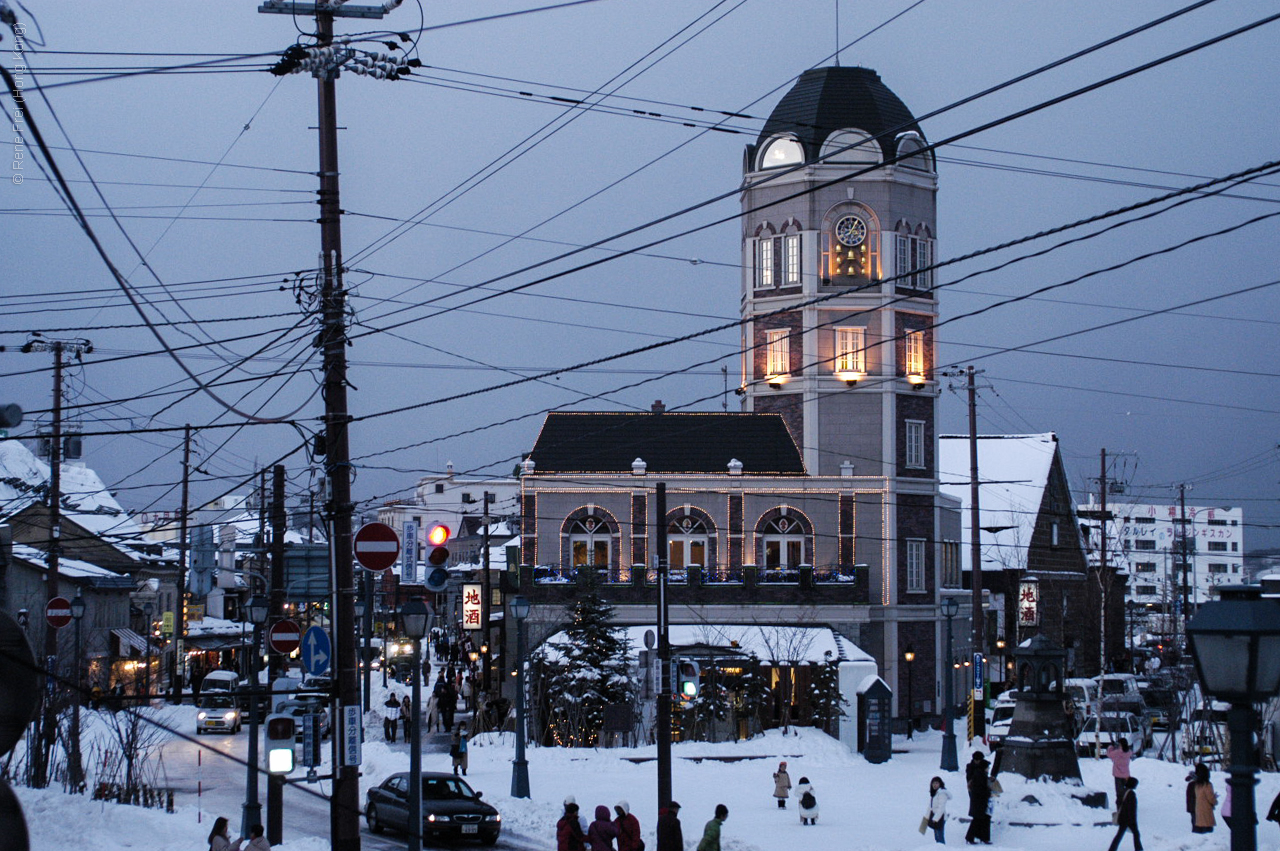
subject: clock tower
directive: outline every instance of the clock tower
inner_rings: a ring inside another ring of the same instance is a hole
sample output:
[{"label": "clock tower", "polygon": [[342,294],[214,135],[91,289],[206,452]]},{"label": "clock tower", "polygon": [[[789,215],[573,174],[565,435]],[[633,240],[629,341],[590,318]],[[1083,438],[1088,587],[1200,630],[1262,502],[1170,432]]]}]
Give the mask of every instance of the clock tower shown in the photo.
[{"label": "clock tower", "polygon": [[936,493],[934,333],[937,310],[933,274],[937,180],[933,157],[911,112],[873,70],[857,67],[827,67],[806,71],[772,111],[756,143],[746,147],[742,196],[742,357],[744,410],[781,413],[801,450],[809,475],[838,476],[852,464],[856,475],[882,477],[909,490]]}]

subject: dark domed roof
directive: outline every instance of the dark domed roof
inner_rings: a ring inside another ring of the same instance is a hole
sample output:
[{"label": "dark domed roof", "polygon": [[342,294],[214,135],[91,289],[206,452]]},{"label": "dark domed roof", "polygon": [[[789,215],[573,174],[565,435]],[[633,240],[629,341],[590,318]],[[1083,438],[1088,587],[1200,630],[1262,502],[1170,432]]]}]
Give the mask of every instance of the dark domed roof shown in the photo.
[{"label": "dark domed roof", "polygon": [[826,67],[805,71],[778,104],[766,122],[757,141],[757,147],[776,134],[789,133],[796,135],[804,148],[806,163],[816,159],[826,138],[835,131],[848,128],[858,129],[878,138],[885,160],[895,154],[895,139],[898,134],[911,130],[921,132],[912,114],[903,103],[881,80],[875,70],[859,67]]}]

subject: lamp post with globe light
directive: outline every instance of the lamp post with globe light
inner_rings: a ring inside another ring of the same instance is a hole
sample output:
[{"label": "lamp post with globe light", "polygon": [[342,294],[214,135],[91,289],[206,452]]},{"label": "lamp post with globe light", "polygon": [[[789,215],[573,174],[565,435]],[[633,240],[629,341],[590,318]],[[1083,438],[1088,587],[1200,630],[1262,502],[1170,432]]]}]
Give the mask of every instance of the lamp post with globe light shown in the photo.
[{"label": "lamp post with globe light", "polygon": [[1232,807],[1230,851],[1257,851],[1255,789],[1257,769],[1255,745],[1257,722],[1255,704],[1268,700],[1280,692],[1280,601],[1262,598],[1259,586],[1224,586],[1219,588],[1220,600],[1203,604],[1185,628],[1201,686],[1206,693],[1231,704],[1228,717],[1231,746],[1229,777]]},{"label": "lamp post with globe light", "polygon": [[404,603],[400,610],[405,635],[412,640],[411,705],[411,730],[409,780],[408,851],[422,851],[421,698],[421,640],[428,633],[429,608],[421,598],[413,598]]},{"label": "lamp post with globe light", "polygon": [[946,660],[943,667],[944,675],[944,729],[940,768],[946,771],[958,771],[958,761],[956,741],[953,724],[954,700],[953,689],[954,673],[948,666],[952,665],[953,649],[952,620],[959,613],[960,603],[953,597],[943,597],[940,606],[941,612],[946,620]]},{"label": "lamp post with globe light", "polygon": [[510,604],[512,615],[517,622],[516,685],[516,737],[511,790],[512,798],[530,798],[528,764],[525,754],[525,628],[525,623],[530,611],[530,604],[527,598],[521,595],[512,598]]},{"label": "lamp post with globe light", "polygon": [[81,623],[86,611],[85,602],[78,590],[76,596],[71,600],[70,607],[75,627],[74,637],[75,641],[75,693],[73,697],[73,709],[69,764],[70,781],[73,790],[79,790],[83,782],[80,731],[80,706],[83,690],[83,656],[81,638]]},{"label": "lamp post with globe light", "polygon": [[247,756],[246,795],[242,816],[242,836],[248,836],[251,826],[262,824],[262,810],[259,795],[258,777],[259,769],[259,674],[261,659],[262,626],[266,623],[270,610],[270,600],[264,595],[254,595],[247,606],[249,619],[253,626],[253,635],[249,671],[250,678],[249,689],[250,731]]}]

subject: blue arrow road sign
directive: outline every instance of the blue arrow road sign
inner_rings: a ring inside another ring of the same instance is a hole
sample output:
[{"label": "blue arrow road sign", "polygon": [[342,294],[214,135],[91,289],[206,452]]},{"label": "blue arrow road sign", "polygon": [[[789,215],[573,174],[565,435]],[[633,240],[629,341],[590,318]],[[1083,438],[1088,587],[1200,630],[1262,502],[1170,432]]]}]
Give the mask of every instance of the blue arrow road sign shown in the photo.
[{"label": "blue arrow road sign", "polygon": [[303,667],[305,672],[311,675],[319,675],[329,669],[332,652],[331,642],[326,632],[320,626],[310,626],[303,636],[301,646]]}]

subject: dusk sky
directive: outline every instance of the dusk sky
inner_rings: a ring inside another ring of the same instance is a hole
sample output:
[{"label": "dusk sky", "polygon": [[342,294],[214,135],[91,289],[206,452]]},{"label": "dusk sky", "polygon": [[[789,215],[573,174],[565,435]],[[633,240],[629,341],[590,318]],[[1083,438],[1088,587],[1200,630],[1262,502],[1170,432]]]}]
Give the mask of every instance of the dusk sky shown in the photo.
[{"label": "dusk sky", "polygon": [[[950,105],[1176,11],[1173,4],[958,2],[945,0],[622,2],[406,2],[378,22],[344,18],[337,25],[360,49],[384,52],[392,40],[424,63],[409,79],[392,82],[346,73],[337,80],[344,248],[352,314],[351,383],[353,491],[362,511],[410,494],[418,477],[453,465],[457,473],[508,474],[533,444],[546,410],[645,410],[658,398],[671,410],[736,410],[740,377],[739,333],[734,328],[595,365],[597,360],[736,320],[741,290],[739,204],[743,150],[800,72],[835,63],[874,68],[937,143],[1083,89],[1065,100],[938,148],[938,260],[980,255],[939,269],[939,366],[981,368],[978,416],[982,433],[1058,433],[1076,501],[1087,501],[1104,447],[1129,501],[1171,501],[1185,481],[1190,504],[1242,507],[1246,549],[1280,546],[1277,322],[1280,318],[1280,176],[1259,166],[1278,159],[1277,19],[1113,83],[1107,79],[1276,15],[1274,2],[1219,0],[985,97]],[[304,315],[320,248],[316,205],[316,82],[304,73],[275,78],[264,70],[314,22],[258,12],[253,0],[211,3],[24,3],[25,51],[4,30],[0,63],[22,74],[28,119],[0,193],[0,400],[28,411],[21,437],[49,415],[51,355],[18,353],[30,333],[91,340],[95,351],[67,373],[68,417],[87,431],[83,456],[132,511],[177,510],[183,424],[197,426],[194,500],[247,491],[254,469],[284,456],[294,497],[312,486],[315,466],[301,449],[321,416],[314,318]],[[155,340],[42,173],[30,125],[38,127],[112,261],[130,282],[147,318],[193,372],[239,410],[288,423],[249,424],[196,388]],[[1246,170],[1244,180],[995,252],[989,248]],[[967,431],[964,393],[942,382],[942,432]],[[588,366],[548,379],[494,389],[515,379],[582,363]],[[216,61],[183,71],[135,76],[121,72]],[[967,476],[968,470],[940,470],[944,482]],[[560,256],[603,239],[605,247]]]}]

